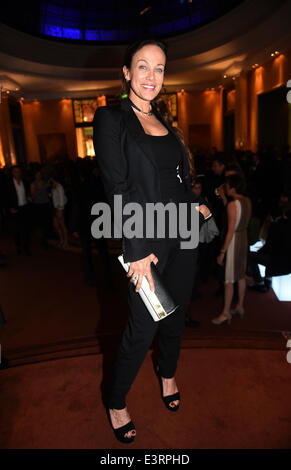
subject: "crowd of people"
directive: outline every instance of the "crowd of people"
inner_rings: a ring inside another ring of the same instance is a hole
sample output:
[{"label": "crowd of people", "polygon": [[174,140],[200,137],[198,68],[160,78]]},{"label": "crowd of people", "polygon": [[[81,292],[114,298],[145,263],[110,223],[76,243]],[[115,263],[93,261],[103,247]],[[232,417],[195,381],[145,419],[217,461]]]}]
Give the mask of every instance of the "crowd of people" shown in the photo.
[{"label": "crowd of people", "polygon": [[[213,276],[219,281],[217,295],[223,294],[227,273],[231,269],[227,264],[227,254],[230,250],[225,241],[228,235],[234,242],[235,226],[234,220],[231,234],[229,230],[231,219],[230,209],[235,200],[248,200],[244,223],[248,236],[247,247],[243,247],[241,252],[236,248],[237,257],[246,250],[246,270],[248,277],[248,287],[264,293],[270,288],[272,276],[291,273],[291,250],[290,246],[291,232],[291,154],[288,148],[280,150],[275,147],[260,152],[235,151],[229,159],[214,147],[207,155],[192,148],[191,154],[194,158],[191,164],[192,189],[195,196],[203,198],[212,212],[217,229],[210,237],[203,226],[204,235],[200,234],[198,270],[193,288],[193,299],[199,294],[199,282],[205,283]],[[32,162],[26,165],[7,167],[0,170],[0,232],[13,235],[16,252],[29,256],[33,255],[30,239],[32,230],[37,227],[40,229],[43,250],[49,249],[51,239],[55,239],[59,248],[66,250],[69,246],[69,240],[74,240],[80,244],[82,252],[82,262],[85,284],[95,285],[95,280],[92,248],[97,248],[101,256],[109,284],[114,285],[109,261],[108,242],[104,238],[97,240],[91,236],[91,208],[94,203],[106,200],[95,156],[74,160],[67,160],[45,165]],[[225,301],[224,310],[216,322],[230,321],[231,302],[233,293],[233,284],[239,279],[231,277],[229,292],[225,292]],[[243,315],[244,286],[238,282],[237,297],[237,305],[231,312]],[[264,242],[263,247],[257,252],[251,251],[250,247],[260,240]],[[261,277],[258,263],[266,266],[265,278]],[[5,255],[0,245],[0,264],[5,264]],[[187,321],[189,326],[199,325],[188,316]]]}]

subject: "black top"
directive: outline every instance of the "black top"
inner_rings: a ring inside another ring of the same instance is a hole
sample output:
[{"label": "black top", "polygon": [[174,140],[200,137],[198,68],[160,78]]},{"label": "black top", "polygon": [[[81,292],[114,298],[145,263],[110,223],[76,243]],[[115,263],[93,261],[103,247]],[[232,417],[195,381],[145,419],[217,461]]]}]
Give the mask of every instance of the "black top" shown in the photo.
[{"label": "black top", "polygon": [[182,160],[182,155],[180,145],[170,131],[168,134],[160,136],[146,134],[148,139],[158,167],[160,176],[160,182],[162,201],[178,201],[185,200],[187,193],[184,185],[179,175],[179,166]]}]

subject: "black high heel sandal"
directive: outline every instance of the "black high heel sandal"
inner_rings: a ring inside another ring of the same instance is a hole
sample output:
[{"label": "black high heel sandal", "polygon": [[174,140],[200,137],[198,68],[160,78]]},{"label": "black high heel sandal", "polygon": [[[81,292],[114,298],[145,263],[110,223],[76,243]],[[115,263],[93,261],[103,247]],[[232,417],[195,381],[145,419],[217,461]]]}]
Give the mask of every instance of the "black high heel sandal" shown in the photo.
[{"label": "black high heel sandal", "polygon": [[156,366],[155,371],[157,376],[159,380],[160,386],[160,390],[162,399],[166,406],[168,410],[175,412],[178,411],[180,404],[174,406],[170,406],[170,403],[177,400],[180,400],[180,392],[177,392],[171,395],[165,396],[163,396],[163,388],[162,379],[159,372],[159,368],[160,367]]},{"label": "black high heel sandal", "polygon": [[116,429],[114,429],[112,424],[108,406],[107,408],[106,406],[106,411],[109,422],[114,432],[115,436],[121,443],[125,443],[128,444],[133,442],[136,436],[129,437],[125,437],[126,433],[132,430],[133,430],[137,431],[132,421],[129,422],[123,426]]}]

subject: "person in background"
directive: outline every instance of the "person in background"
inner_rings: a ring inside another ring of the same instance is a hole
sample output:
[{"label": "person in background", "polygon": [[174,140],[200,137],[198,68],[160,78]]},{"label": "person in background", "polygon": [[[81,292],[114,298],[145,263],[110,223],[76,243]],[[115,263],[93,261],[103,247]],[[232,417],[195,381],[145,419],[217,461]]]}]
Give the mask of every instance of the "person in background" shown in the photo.
[{"label": "person in background", "polygon": [[[291,273],[291,247],[290,243],[291,237],[291,205],[283,192],[277,210],[281,212],[276,218],[271,220],[265,244],[256,252],[249,252],[248,259],[248,273],[252,279],[252,283],[248,285],[248,288],[260,292],[265,293],[271,288],[273,276],[279,276]],[[259,268],[259,264],[266,267],[265,274],[265,278],[262,278]]]},{"label": "person in background", "polygon": [[64,209],[67,202],[67,198],[64,191],[63,187],[55,176],[50,178],[49,183],[51,188],[51,192],[52,202],[54,210],[53,221],[53,225],[59,238],[59,242],[58,246],[65,249],[68,248],[68,234],[64,218]]},{"label": "person in background", "polygon": [[103,237],[97,239],[92,236],[91,227],[94,219],[91,213],[92,206],[96,203],[101,202],[106,202],[106,196],[104,192],[102,181],[97,167],[93,168],[90,162],[83,161],[79,168],[80,179],[80,183],[76,197],[77,205],[72,225],[74,237],[80,240],[82,253],[81,255],[84,278],[84,282],[89,286],[96,286],[95,274],[92,250],[92,244],[97,248],[99,257],[103,268],[103,279],[107,290],[114,290],[114,279],[111,267],[110,255],[108,249],[107,240]]},{"label": "person in background", "polygon": [[34,181],[30,184],[30,189],[33,205],[34,220],[36,225],[40,227],[42,231],[42,245],[44,249],[48,250],[48,243],[47,241],[50,224],[51,213],[50,206],[50,202],[48,194],[48,190],[46,182],[43,180],[41,171],[39,169],[35,175]]},{"label": "person in background", "polygon": [[[200,233],[198,251],[198,270],[199,277],[202,283],[207,283],[209,278],[212,265],[212,260],[215,259],[215,248],[216,238],[219,233],[216,224],[210,228],[208,227],[208,223],[204,223],[200,229]],[[211,206],[206,195],[204,195],[203,186],[203,179],[197,178],[192,188],[193,193],[197,199],[202,197],[209,206],[211,211]],[[192,297],[201,296],[201,295],[197,290],[197,280],[196,278],[195,286]],[[210,224],[215,224],[214,219]]]},{"label": "person in background", "polygon": [[12,167],[12,178],[9,178],[7,192],[9,210],[12,216],[12,222],[15,242],[18,254],[21,254],[23,250],[27,256],[31,256],[30,247],[30,228],[31,218],[30,205],[31,201],[29,184],[22,179],[22,174],[20,166],[16,165]]},{"label": "person in background", "polygon": [[[244,310],[243,306],[246,284],[245,278],[247,262],[248,249],[247,228],[251,215],[251,203],[249,198],[243,195],[245,187],[245,182],[241,174],[234,174],[226,177],[226,189],[227,195],[233,199],[227,205],[228,227],[225,239],[216,262],[222,266],[226,255],[225,274],[225,288],[224,307],[222,313],[217,317],[212,320],[212,323],[219,325],[226,321],[230,322],[233,314],[237,313],[243,316]],[[238,281],[238,301],[234,310],[230,310],[233,297],[233,284]]]}]

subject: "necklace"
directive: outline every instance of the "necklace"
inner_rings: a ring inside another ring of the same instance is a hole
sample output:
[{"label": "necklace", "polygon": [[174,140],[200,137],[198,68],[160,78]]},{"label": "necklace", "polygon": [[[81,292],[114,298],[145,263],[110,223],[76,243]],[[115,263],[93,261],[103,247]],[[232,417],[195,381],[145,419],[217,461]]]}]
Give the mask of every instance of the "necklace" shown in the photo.
[{"label": "necklace", "polygon": [[152,111],[146,112],[143,111],[139,108],[128,98],[132,106],[139,111],[144,114],[150,116],[153,114],[152,109],[150,110]]}]

